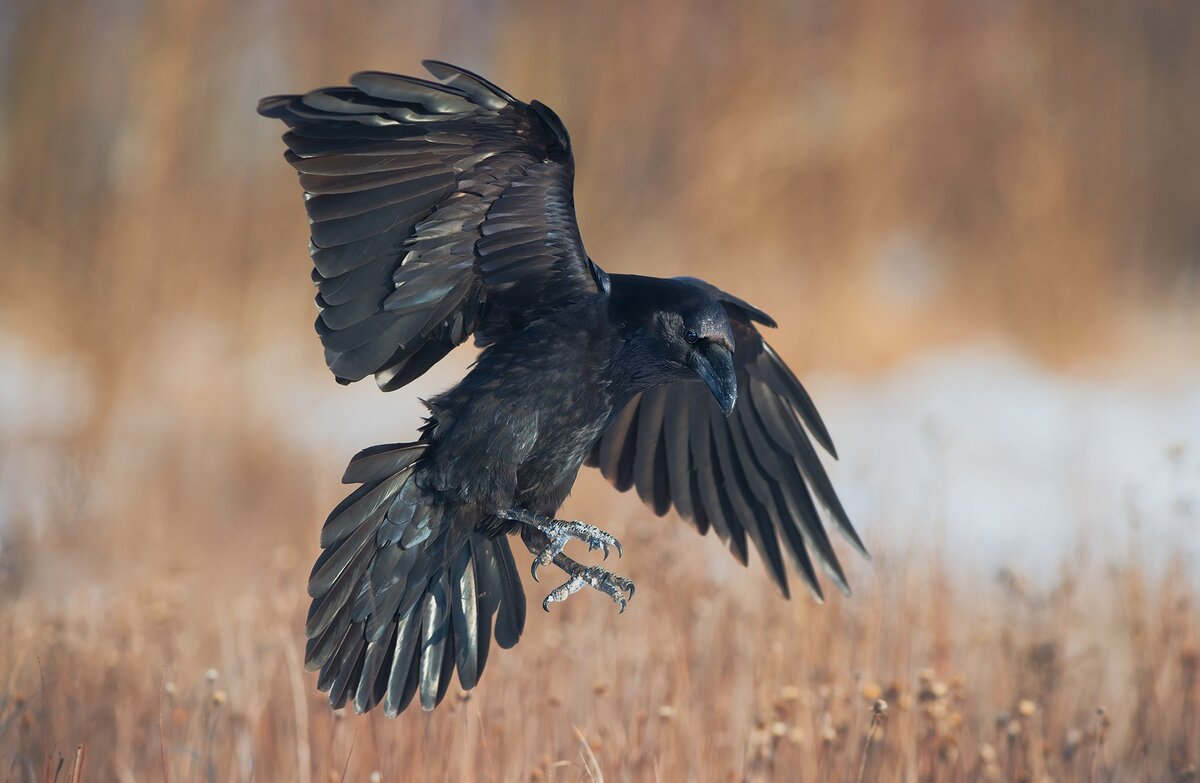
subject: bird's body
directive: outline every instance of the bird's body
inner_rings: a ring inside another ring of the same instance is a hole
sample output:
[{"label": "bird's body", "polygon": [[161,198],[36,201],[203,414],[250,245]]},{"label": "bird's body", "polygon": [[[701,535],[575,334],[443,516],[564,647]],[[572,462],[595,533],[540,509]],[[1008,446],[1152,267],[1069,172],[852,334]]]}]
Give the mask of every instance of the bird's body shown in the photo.
[{"label": "bird's body", "polygon": [[327,518],[310,580],[306,659],[335,707],[351,701],[359,712],[381,703],[389,716],[403,710],[417,694],[426,710],[441,702],[454,670],[467,690],[479,681],[493,636],[502,648],[517,643],[525,623],[525,597],[508,542],[518,531],[540,567],[557,566],[569,580],[549,594],[544,607],[590,585],[625,607],[634,583],[600,568],[581,565],[562,551],[572,538],[607,553],[617,539],[585,523],[554,519],[584,464],[594,465],[622,491],[632,489],[660,516],[672,507],[704,533],[712,528],[744,563],[751,541],[786,596],[786,554],[818,597],[817,564],[845,591],[845,579],[813,500],[819,500],[843,535],[865,555],[809,439],[833,453],[832,443],[807,393],[757,330],[775,323],[763,311],[703,281],[606,274],[585,253],[574,217],[572,155],[565,126],[545,105],[521,102],[475,74],[440,62],[425,64],[441,83],[382,73],[357,73],[351,86],[263,99],[258,111],[289,124],[287,159],[299,172],[310,220],[321,337],[330,369],[343,384],[373,375],[384,391],[403,387],[472,335],[483,352],[462,382],[428,402],[430,414],[416,441],[367,448],[351,461],[343,480],[360,485]]},{"label": "bird's body", "polygon": [[[485,349],[470,372],[457,386],[431,401],[430,453],[425,470],[429,487],[456,502],[476,503],[484,515],[518,506],[545,515],[553,515],[567,497],[585,457],[621,399],[631,396],[611,381],[618,339],[600,295],[591,296]],[[518,522],[500,526],[510,532]]]}]

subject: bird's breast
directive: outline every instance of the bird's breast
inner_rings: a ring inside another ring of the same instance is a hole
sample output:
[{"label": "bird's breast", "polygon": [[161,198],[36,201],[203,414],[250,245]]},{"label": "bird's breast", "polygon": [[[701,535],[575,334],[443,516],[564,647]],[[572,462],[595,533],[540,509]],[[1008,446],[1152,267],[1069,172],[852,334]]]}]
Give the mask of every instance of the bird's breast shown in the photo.
[{"label": "bird's breast", "polygon": [[431,403],[438,423],[433,433],[435,459],[430,467],[437,485],[447,492],[484,505],[518,504],[541,513],[554,513],[567,496],[586,455],[609,419],[613,408],[609,359],[612,347],[588,325],[588,313],[564,313],[560,320],[535,326],[486,350],[466,378],[457,386]]},{"label": "bird's breast", "polygon": [[537,435],[533,447],[517,470],[518,497],[530,507],[543,513],[554,513],[567,497],[587,454],[602,432],[611,412],[611,405],[606,395],[597,393],[596,386],[581,385],[556,389],[552,399],[549,394],[540,409]]}]

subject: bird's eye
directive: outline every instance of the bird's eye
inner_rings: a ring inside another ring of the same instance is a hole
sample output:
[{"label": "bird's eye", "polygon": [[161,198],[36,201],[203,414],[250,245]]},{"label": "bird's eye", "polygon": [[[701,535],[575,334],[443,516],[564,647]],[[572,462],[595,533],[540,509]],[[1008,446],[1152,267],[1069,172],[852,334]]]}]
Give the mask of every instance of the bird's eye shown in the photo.
[{"label": "bird's eye", "polygon": [[695,330],[690,329],[685,332],[685,339],[687,343],[692,344],[696,343],[700,337]]}]

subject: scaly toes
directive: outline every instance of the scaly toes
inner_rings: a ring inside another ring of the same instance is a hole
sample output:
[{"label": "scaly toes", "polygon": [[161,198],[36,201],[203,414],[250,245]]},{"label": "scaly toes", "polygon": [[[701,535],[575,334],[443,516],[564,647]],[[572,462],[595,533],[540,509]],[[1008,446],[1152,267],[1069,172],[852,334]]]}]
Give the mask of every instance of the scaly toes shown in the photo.
[{"label": "scaly toes", "polygon": [[610,548],[616,548],[619,558],[623,553],[620,542],[612,535],[596,527],[578,520],[569,520],[567,521],[556,521],[559,532],[583,542],[593,551],[599,549],[604,551],[605,559],[608,557]]},{"label": "scaly toes", "polygon": [[614,574],[602,568],[584,566],[561,554],[555,557],[554,561],[569,577],[568,581],[553,590],[545,599],[543,603],[544,610],[549,611],[550,604],[564,601],[568,597],[587,586],[607,595],[620,607],[620,613],[624,612],[635,591],[634,583],[628,579]]},{"label": "scaly toes", "polygon": [[628,600],[632,598],[634,587],[632,581],[599,568],[588,568],[581,575],[591,587],[609,596],[613,601],[619,605],[621,614],[627,609]]},{"label": "scaly toes", "polygon": [[582,589],[587,584],[583,579],[578,576],[572,576],[568,581],[551,591],[546,597],[543,602],[543,608],[545,612],[550,612],[550,604],[558,602],[564,602],[566,598]]}]

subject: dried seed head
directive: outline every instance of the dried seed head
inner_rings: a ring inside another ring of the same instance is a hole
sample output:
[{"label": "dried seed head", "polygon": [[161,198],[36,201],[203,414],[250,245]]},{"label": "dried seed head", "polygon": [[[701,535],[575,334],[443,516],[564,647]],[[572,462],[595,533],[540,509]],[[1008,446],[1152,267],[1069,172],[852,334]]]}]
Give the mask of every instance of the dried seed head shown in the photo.
[{"label": "dried seed head", "polygon": [[1065,733],[1062,749],[1062,756],[1065,762],[1069,762],[1073,759],[1083,739],[1083,734],[1080,730],[1072,728]]},{"label": "dried seed head", "polygon": [[373,771],[369,777],[369,783],[382,783],[382,776],[381,772],[377,771]]},{"label": "dried seed head", "polygon": [[676,715],[676,711],[674,707],[670,705],[661,705],[658,710],[658,716],[664,720],[672,720]]},{"label": "dried seed head", "polygon": [[873,702],[881,698],[883,694],[883,689],[877,684],[873,682],[867,682],[862,685],[861,690],[861,694],[866,701]]},{"label": "dried seed head", "polygon": [[874,703],[872,709],[873,714],[881,718],[886,718],[888,713],[888,703],[882,699],[877,699]]},{"label": "dried seed head", "polygon": [[209,668],[205,673],[205,679],[210,683],[215,682],[219,675],[217,669],[213,668]]},{"label": "dried seed head", "polygon": [[1019,714],[1025,717],[1030,717],[1035,713],[1037,708],[1035,703],[1031,700],[1027,699],[1022,699],[1018,705],[1018,710]]},{"label": "dried seed head", "polygon": [[981,743],[978,753],[980,761],[986,764],[994,762],[996,757],[996,752],[993,746],[988,743]]},{"label": "dried seed head", "polygon": [[1007,725],[1005,731],[1010,741],[1014,740],[1021,734],[1022,728],[1020,721],[1016,719],[1012,719]]},{"label": "dried seed head", "polygon": [[225,691],[217,689],[212,693],[212,702],[217,706],[224,704],[227,700],[227,695]]}]

